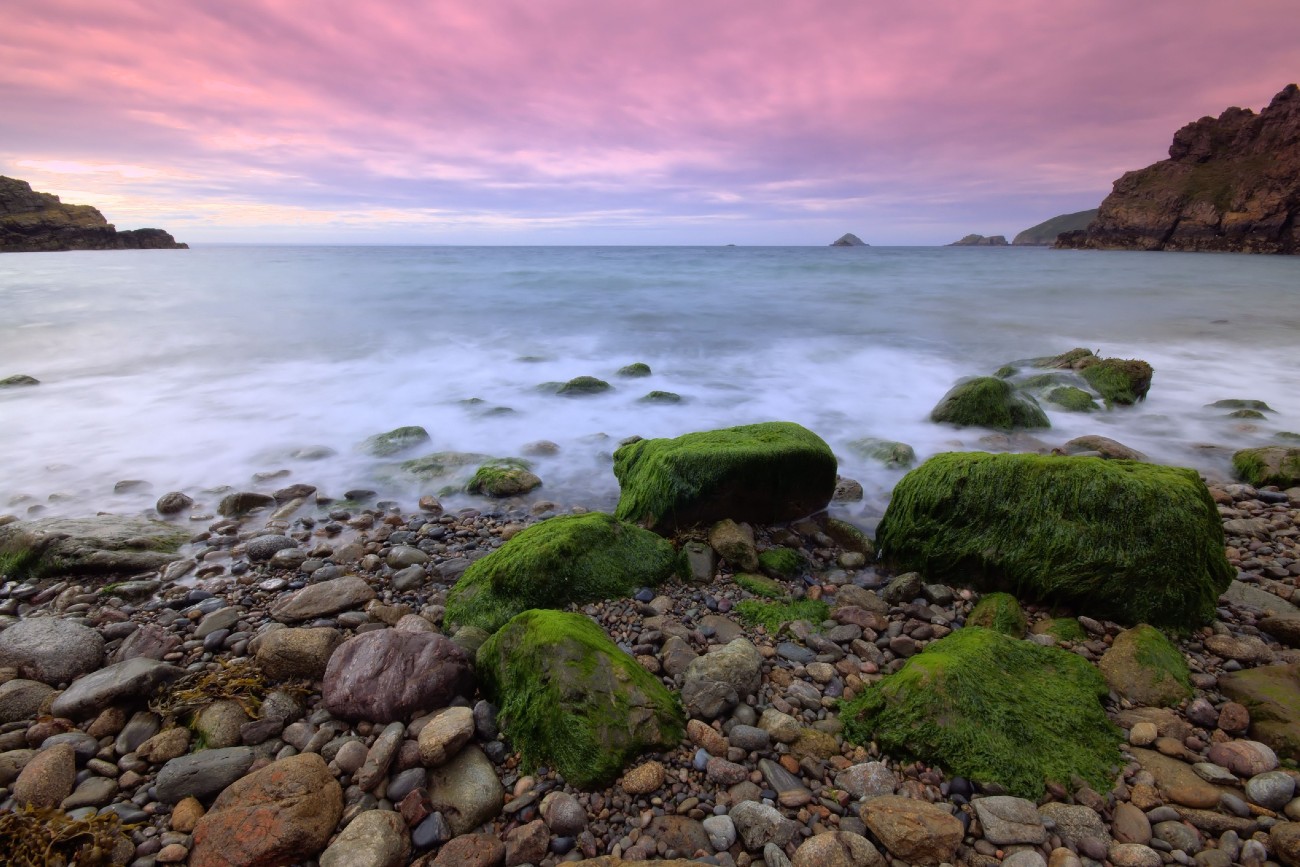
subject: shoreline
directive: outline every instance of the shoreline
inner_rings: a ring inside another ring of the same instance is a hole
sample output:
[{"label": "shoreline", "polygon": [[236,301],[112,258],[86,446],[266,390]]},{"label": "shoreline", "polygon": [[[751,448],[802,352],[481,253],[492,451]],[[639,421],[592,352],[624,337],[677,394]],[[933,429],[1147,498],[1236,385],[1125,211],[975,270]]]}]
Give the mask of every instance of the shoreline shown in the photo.
[{"label": "shoreline", "polygon": [[[1263,831],[1300,815],[1300,801],[1273,810],[1248,803],[1241,786],[1260,774],[1236,774],[1235,799],[1204,803],[1206,782],[1191,771],[1217,744],[1244,742],[1246,725],[1218,688],[1219,675],[1275,661],[1300,662],[1300,654],[1259,629],[1258,597],[1222,603],[1216,625],[1194,631],[1177,644],[1191,664],[1196,701],[1174,710],[1143,709],[1126,700],[1105,702],[1108,715],[1128,731],[1129,744],[1149,746],[1187,772],[1181,775],[1137,752],[1112,790],[1048,790],[1046,798],[1092,814],[1100,833],[1078,835],[1059,810],[1046,810],[1025,842],[1004,843],[973,811],[970,785],[937,769],[845,741],[836,715],[837,699],[853,696],[951,629],[960,629],[980,594],[960,587],[926,589],[923,599],[883,603],[890,580],[867,565],[865,556],[834,544],[817,524],[806,521],[787,527],[756,527],[758,548],[797,547],[810,568],[781,585],[789,597],[829,601],[832,621],[840,598],[869,594],[881,605],[875,641],[845,640],[833,650],[799,625],[775,635],[739,619],[736,605],[754,597],[721,562],[705,582],[674,582],[631,598],[576,607],[674,690],[680,687],[682,649],[700,655],[743,635],[762,656],[762,685],[719,725],[696,719],[677,749],[636,759],[615,784],[592,791],[573,790],[551,771],[527,773],[498,734],[480,695],[470,692],[452,703],[475,711],[469,749],[486,755],[504,794],[504,807],[485,824],[454,835],[417,796],[436,776],[414,748],[427,717],[408,722],[390,755],[391,767],[366,791],[356,783],[387,730],[383,725],[336,720],[323,708],[318,682],[300,706],[272,724],[227,707],[203,727],[207,753],[242,749],[251,758],[240,778],[294,754],[318,753],[344,789],[344,812],[335,830],[378,808],[403,816],[402,832],[425,843],[394,863],[484,863],[556,863],[583,855],[645,859],[701,857],[714,864],[811,863],[800,848],[833,833],[847,847],[855,834],[887,853],[884,838],[859,817],[869,776],[872,795],[897,794],[940,809],[961,821],[960,863],[1074,864],[1107,857],[1170,861],[1180,832],[1161,823],[1173,821],[1236,861],[1273,844]],[[442,512],[430,502],[424,512],[352,507],[316,517],[297,512],[214,519],[198,532],[186,560],[134,578],[157,586],[118,584],[115,592],[144,595],[134,602],[87,582],[60,579],[0,585],[0,621],[7,627],[44,615],[89,624],[104,637],[105,661],[132,644],[189,671],[212,670],[232,661],[258,658],[258,634],[276,622],[272,605],[294,591],[357,575],[373,595],[284,626],[339,630],[341,637],[387,629],[438,632],[448,590],[468,565],[539,519],[527,509],[504,507]],[[131,834],[135,867],[184,861],[194,850],[193,823],[203,806],[158,800],[164,766],[194,749],[193,735],[178,755],[139,749],[165,723],[126,712],[140,703],[122,698],[74,724],[41,714],[0,724],[0,804],[12,796],[19,769],[62,741],[78,752],[73,811],[109,809],[140,825]],[[1283,608],[1300,571],[1296,532],[1300,503],[1241,485],[1210,485],[1226,527],[1230,561]],[[781,854],[753,844],[740,803],[763,803],[786,821],[773,839]],[[1087,636],[1065,646],[1095,663],[1122,628],[1081,617]],[[1047,608],[1026,606],[1032,624],[1048,617]],[[1146,829],[1146,842],[1131,842],[1132,826]],[[205,564],[224,573],[198,577]],[[12,753],[44,746],[40,754]]]}]

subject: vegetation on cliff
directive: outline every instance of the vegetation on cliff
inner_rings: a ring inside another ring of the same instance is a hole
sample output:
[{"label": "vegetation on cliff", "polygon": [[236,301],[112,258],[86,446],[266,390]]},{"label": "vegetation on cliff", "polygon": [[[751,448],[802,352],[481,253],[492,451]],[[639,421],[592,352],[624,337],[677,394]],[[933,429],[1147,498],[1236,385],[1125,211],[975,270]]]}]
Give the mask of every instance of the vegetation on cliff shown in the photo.
[{"label": "vegetation on cliff", "polygon": [[22,252],[121,249],[184,249],[189,246],[178,242],[167,232],[154,228],[118,231],[94,206],[63,204],[58,196],[33,191],[27,182],[0,175],[0,252]]}]

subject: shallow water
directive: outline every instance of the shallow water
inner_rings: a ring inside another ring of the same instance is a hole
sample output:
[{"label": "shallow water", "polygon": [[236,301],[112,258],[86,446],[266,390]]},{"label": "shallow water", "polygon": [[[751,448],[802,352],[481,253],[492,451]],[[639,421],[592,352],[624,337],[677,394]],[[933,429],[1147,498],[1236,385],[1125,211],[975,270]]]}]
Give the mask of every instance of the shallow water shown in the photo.
[{"label": "shallow water", "polygon": [[[1279,430],[1300,430],[1300,258],[1233,255],[1066,252],[1031,248],[718,248],[212,247],[191,250],[0,255],[0,377],[23,372],[43,381],[37,388],[0,389],[0,513],[88,514],[142,510],[167,490],[182,489],[211,505],[219,486],[271,489],[292,482],[311,482],[330,495],[367,487],[411,507],[422,486],[401,480],[355,448],[364,437],[401,425],[423,425],[434,442],[401,458],[447,449],[511,457],[533,440],[552,440],[560,454],[535,460],[544,496],[563,505],[611,506],[618,494],[608,455],[626,435],[659,436],[773,419],[799,421],[827,439],[841,459],[841,472],[864,483],[868,498],[850,513],[876,515],[902,472],[872,465],[847,448],[853,439],[871,435],[911,443],[920,457],[955,448],[978,448],[982,431],[957,431],[929,423],[928,411],[960,377],[990,373],[1006,362],[1086,346],[1104,355],[1147,359],[1156,371],[1149,399],[1137,407],[1089,416],[1049,410],[1054,429],[1036,435],[1051,446],[1087,432],[1109,436],[1164,461],[1224,476],[1230,450],[1267,441]],[[1262,423],[1233,422],[1203,404],[1231,396],[1266,400],[1277,412]],[[607,378],[616,389],[589,398],[561,398],[536,387],[580,375]],[[646,379],[618,379],[619,366],[646,361],[655,373]],[[638,403],[652,389],[680,393],[681,405]],[[327,446],[336,456],[313,462],[290,456],[307,446]],[[122,479],[146,479],[153,490],[114,494]],[[283,469],[291,476],[254,486],[252,474]]]}]

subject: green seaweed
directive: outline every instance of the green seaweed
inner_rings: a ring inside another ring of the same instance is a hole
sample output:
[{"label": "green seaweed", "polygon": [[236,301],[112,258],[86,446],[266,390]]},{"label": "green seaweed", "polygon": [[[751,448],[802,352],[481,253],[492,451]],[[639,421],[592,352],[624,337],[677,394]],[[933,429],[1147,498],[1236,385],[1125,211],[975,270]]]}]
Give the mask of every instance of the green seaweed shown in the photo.
[{"label": "green seaweed", "polygon": [[733,581],[742,588],[755,595],[773,599],[780,599],[786,596],[784,589],[779,583],[765,576],[742,573],[738,573],[733,576]]},{"label": "green seaweed", "polygon": [[1100,409],[1090,393],[1078,388],[1070,386],[1061,386],[1053,389],[1047,396],[1048,401],[1068,411],[1075,412],[1092,412]]},{"label": "green seaweed", "polygon": [[544,763],[555,766],[569,783],[582,788],[606,784],[623,770],[625,763],[647,748],[674,748],[682,736],[685,718],[676,696],[631,657],[619,650],[598,625],[583,615],[549,610],[529,610],[518,614],[478,649],[476,667],[482,691],[498,705],[501,727],[519,753],[526,771]]},{"label": "green seaweed", "polygon": [[1240,419],[1248,419],[1257,420],[1266,418],[1262,411],[1252,409],[1238,409],[1227,414],[1227,418]]},{"label": "green seaweed", "polygon": [[1282,488],[1288,488],[1300,482],[1300,448],[1277,446],[1260,448],[1242,449],[1234,454],[1232,460],[1234,470],[1237,476],[1246,483],[1256,487],[1275,485]]},{"label": "green seaweed", "polygon": [[837,465],[833,453],[820,436],[791,422],[769,422],[688,434],[672,439],[645,439],[622,446],[614,453],[614,472],[620,484],[620,498],[615,513],[620,519],[637,522],[656,530],[670,531],[725,518],[762,523],[776,523],[797,519],[825,508],[834,491]]},{"label": "green seaweed", "polygon": [[580,376],[572,379],[560,386],[556,393],[565,396],[587,396],[609,391],[611,387],[609,383],[592,376]]},{"label": "green seaweed", "polygon": [[1226,409],[1234,410],[1245,409],[1270,412],[1274,411],[1265,401],[1250,399],[1223,399],[1206,405],[1207,408]]},{"label": "green seaweed", "polygon": [[847,739],[860,745],[875,741],[883,750],[941,766],[948,774],[1003,786],[1013,795],[1036,800],[1044,793],[1045,781],[1071,786],[1076,775],[1103,792],[1110,788],[1112,774],[1119,761],[1120,733],[1106,716],[1100,700],[1109,693],[1105,680],[1091,663],[1070,652],[1015,639],[981,627],[966,627],[934,642],[902,667],[839,708]]},{"label": "green seaweed", "polygon": [[829,616],[829,605],[819,600],[802,599],[785,603],[752,600],[743,600],[736,605],[737,616],[750,625],[762,625],[769,635],[775,636],[779,631],[782,624],[798,620],[806,620],[816,628]]},{"label": "green seaweed", "polygon": [[1024,636],[1027,624],[1024,612],[1016,598],[1008,593],[995,592],[984,595],[974,607],[965,621],[968,626],[977,626],[987,628],[1014,638],[1020,638]]},{"label": "green seaweed", "polygon": [[1006,381],[993,377],[979,377],[959,384],[947,392],[932,411],[930,417],[933,422],[951,424],[959,427],[974,426],[1003,430],[1050,428],[1050,421],[1031,395],[1018,392]]},{"label": "green seaweed", "polygon": [[1052,618],[1045,627],[1041,629],[1042,634],[1050,635],[1060,641],[1078,642],[1086,640],[1087,634],[1077,618],[1071,617]]},{"label": "green seaweed", "polygon": [[805,561],[801,553],[794,549],[782,547],[765,550],[759,554],[759,562],[762,569],[770,575],[784,579],[789,579],[797,575],[803,568]]},{"label": "green seaweed", "polygon": [[493,497],[503,497],[516,496],[533,490],[541,485],[541,480],[531,472],[531,463],[521,458],[501,458],[488,461],[481,465],[467,484],[465,491]]},{"label": "green seaweed", "polygon": [[636,362],[620,368],[616,373],[622,377],[635,378],[651,376],[652,371],[648,364],[641,362]]},{"label": "green seaweed", "polygon": [[430,441],[430,436],[422,426],[404,426],[368,438],[361,444],[361,448],[369,454],[378,457],[387,457],[401,452],[420,444]]},{"label": "green seaweed", "polygon": [[683,399],[679,394],[672,392],[655,390],[650,392],[638,399],[638,403],[673,404],[682,403]]},{"label": "green seaweed", "polygon": [[1208,491],[1195,470],[1100,458],[975,453],[939,454],[900,480],[877,531],[877,546],[885,563],[899,572],[919,571],[930,581],[961,583],[1009,591],[1017,597],[1066,603],[1087,614],[1126,623],[1141,622],[1185,630],[1212,619],[1218,599],[1236,573],[1226,560],[1222,524]]},{"label": "green seaweed", "polygon": [[1133,629],[1133,638],[1135,649],[1135,658],[1138,664],[1152,671],[1155,681],[1172,680],[1182,689],[1184,699],[1191,696],[1193,691],[1188,664],[1180,651],[1161,631],[1151,626],[1143,624]]},{"label": "green seaweed", "polygon": [[1070,384],[1074,379],[1072,374],[1058,372],[1054,373],[1046,373],[1033,375],[1018,383],[1020,388],[1034,390],[1066,385]]},{"label": "green seaweed", "polygon": [[673,545],[658,535],[620,521],[606,513],[554,517],[523,530],[486,557],[472,563],[448,595],[445,620],[454,625],[473,625],[492,632],[526,609],[557,608],[628,595],[639,587],[659,584],[674,575],[679,561]]},{"label": "green seaweed", "polygon": [[1091,387],[1101,395],[1108,408],[1114,405],[1132,405],[1145,399],[1149,390],[1153,373],[1152,367],[1146,361],[1106,358],[1081,369],[1081,374]]}]

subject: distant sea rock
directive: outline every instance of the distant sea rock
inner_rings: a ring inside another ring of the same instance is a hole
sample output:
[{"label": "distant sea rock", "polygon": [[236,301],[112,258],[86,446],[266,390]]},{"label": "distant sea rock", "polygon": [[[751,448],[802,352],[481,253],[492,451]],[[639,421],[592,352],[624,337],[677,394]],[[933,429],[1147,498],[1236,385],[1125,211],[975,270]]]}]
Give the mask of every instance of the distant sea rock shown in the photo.
[{"label": "distant sea rock", "polygon": [[1095,208],[1074,213],[1059,215],[1027,229],[1016,235],[1012,241],[1012,246],[1052,246],[1061,233],[1085,229],[1097,216],[1100,210]]},{"label": "distant sea rock", "polygon": [[1182,128],[1174,136],[1168,159],[1123,175],[1103,202],[1097,216],[1087,228],[1060,236],[1057,248],[1244,252],[1300,254],[1300,87],[1291,83],[1258,115],[1248,109],[1230,107],[1217,118],[1205,117]]},{"label": "distant sea rock", "polygon": [[33,191],[29,183],[0,175],[0,252],[20,252],[125,249],[188,249],[188,245],[176,242],[172,235],[160,229],[153,228],[119,231],[105,219],[101,212],[92,206],[65,204],[55,195]]},{"label": "distant sea rock", "polygon": [[846,233],[830,245],[836,247],[848,247],[871,246],[852,233]]},{"label": "distant sea rock", "polygon": [[1007,240],[1004,235],[986,236],[978,234],[970,234],[947,246],[1008,246]]}]

